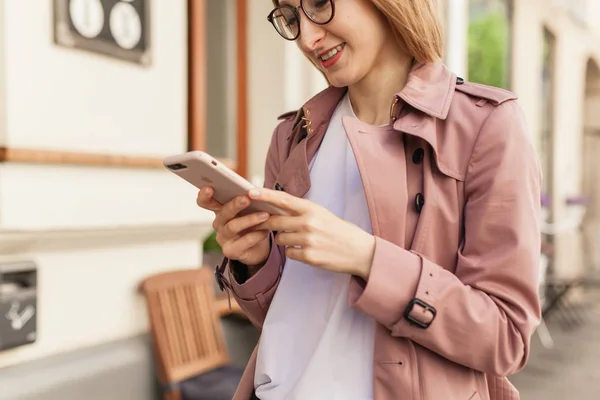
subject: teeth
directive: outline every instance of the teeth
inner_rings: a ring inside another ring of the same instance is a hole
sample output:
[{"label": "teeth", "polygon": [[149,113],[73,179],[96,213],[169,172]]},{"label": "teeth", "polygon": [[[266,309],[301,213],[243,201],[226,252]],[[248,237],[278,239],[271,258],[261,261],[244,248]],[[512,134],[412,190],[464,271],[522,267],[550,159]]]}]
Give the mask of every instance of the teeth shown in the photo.
[{"label": "teeth", "polygon": [[321,58],[323,61],[327,61],[332,58],[339,52],[341,51],[343,47],[342,45],[339,45],[333,49],[321,57]]}]

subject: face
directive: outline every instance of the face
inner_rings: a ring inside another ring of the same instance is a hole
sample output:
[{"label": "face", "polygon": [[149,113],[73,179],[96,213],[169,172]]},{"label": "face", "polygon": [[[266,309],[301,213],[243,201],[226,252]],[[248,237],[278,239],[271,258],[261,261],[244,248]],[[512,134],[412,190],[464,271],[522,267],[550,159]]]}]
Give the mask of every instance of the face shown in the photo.
[{"label": "face", "polygon": [[[398,49],[391,29],[384,15],[377,10],[370,0],[334,0],[334,17],[330,22],[320,25],[313,22],[298,8],[300,34],[296,41],[298,46],[314,64],[317,68],[324,72],[331,85],[339,87],[350,86],[360,81],[386,60],[385,53]],[[328,0],[304,0],[303,5],[307,13],[314,16],[321,12],[319,7],[330,8]],[[300,0],[281,0],[280,5],[300,6]]]}]

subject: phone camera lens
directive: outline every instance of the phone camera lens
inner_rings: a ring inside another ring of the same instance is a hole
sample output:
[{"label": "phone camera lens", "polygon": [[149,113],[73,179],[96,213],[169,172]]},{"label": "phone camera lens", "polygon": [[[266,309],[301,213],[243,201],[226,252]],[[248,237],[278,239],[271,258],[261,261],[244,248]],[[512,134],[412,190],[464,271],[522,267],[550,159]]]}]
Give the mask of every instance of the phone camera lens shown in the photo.
[{"label": "phone camera lens", "polygon": [[177,164],[171,164],[167,166],[169,169],[174,170],[174,171],[183,169],[187,168],[186,166],[180,163],[175,163]]}]

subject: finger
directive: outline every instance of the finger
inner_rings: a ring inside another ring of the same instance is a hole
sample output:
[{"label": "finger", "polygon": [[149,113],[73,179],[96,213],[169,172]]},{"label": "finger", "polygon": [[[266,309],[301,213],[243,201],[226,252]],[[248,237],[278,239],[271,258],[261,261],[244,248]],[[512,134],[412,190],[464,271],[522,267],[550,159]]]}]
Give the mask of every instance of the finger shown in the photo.
[{"label": "finger", "polygon": [[251,200],[246,196],[238,196],[230,201],[223,205],[216,217],[214,223],[218,227],[222,227],[231,220],[236,217],[239,212],[249,206]]},{"label": "finger", "polygon": [[223,246],[223,254],[227,257],[238,260],[243,262],[243,259],[246,253],[252,248],[258,244],[267,237],[270,233],[266,231],[253,231]]},{"label": "finger", "polygon": [[235,218],[226,223],[225,228],[228,231],[233,235],[237,235],[241,232],[250,228],[255,227],[264,222],[267,221],[270,215],[265,212],[259,212],[246,215],[241,217]]},{"label": "finger", "polygon": [[202,208],[210,210],[215,212],[221,209],[222,204],[213,198],[213,189],[209,187],[206,187],[201,189],[198,193],[196,204]]},{"label": "finger", "polygon": [[303,223],[301,218],[297,216],[281,216],[273,215],[264,222],[256,226],[256,229],[275,231],[297,231],[302,229]]},{"label": "finger", "polygon": [[303,248],[308,247],[312,245],[309,235],[303,233],[289,232],[279,232],[275,237],[276,244],[284,246],[299,246]]},{"label": "finger", "polygon": [[306,249],[294,247],[287,247],[285,250],[286,257],[303,263],[312,266],[319,267],[320,264],[318,259],[315,255],[315,252],[309,249]]},{"label": "finger", "polygon": [[301,214],[307,212],[316,206],[314,203],[298,197],[294,196],[282,191],[278,191],[264,188],[255,188],[249,191],[249,198],[258,200],[269,203],[292,213]]}]

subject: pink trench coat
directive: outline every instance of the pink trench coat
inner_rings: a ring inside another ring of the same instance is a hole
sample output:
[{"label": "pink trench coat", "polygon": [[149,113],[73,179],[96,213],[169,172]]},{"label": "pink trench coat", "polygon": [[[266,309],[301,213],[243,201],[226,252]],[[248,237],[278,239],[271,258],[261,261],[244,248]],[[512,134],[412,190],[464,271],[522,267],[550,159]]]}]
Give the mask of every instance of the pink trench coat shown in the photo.
[{"label": "pink trench coat", "polygon": [[[452,73],[442,63],[414,65],[405,88],[395,96],[390,110],[394,133],[367,134],[360,122],[347,117],[343,122],[354,153],[365,189],[376,245],[370,278],[365,282],[353,276],[348,303],[377,320],[373,359],[375,400],[518,400],[519,394],[506,377],[521,370],[529,357],[530,339],[540,319],[540,306],[537,293],[540,246],[539,218],[541,173],[534,148],[528,137],[524,117],[514,94],[504,90],[466,82]],[[284,114],[273,135],[266,162],[265,185],[301,197],[308,191],[310,184],[308,165],[324,136],[330,117],[347,89],[330,87],[311,99],[297,112]],[[241,285],[231,273],[232,263],[224,259],[215,276],[233,295],[253,323],[261,328],[280,279],[285,261],[284,248],[274,245],[264,268]],[[252,396],[257,349],[254,350],[233,400],[247,400]]]}]

